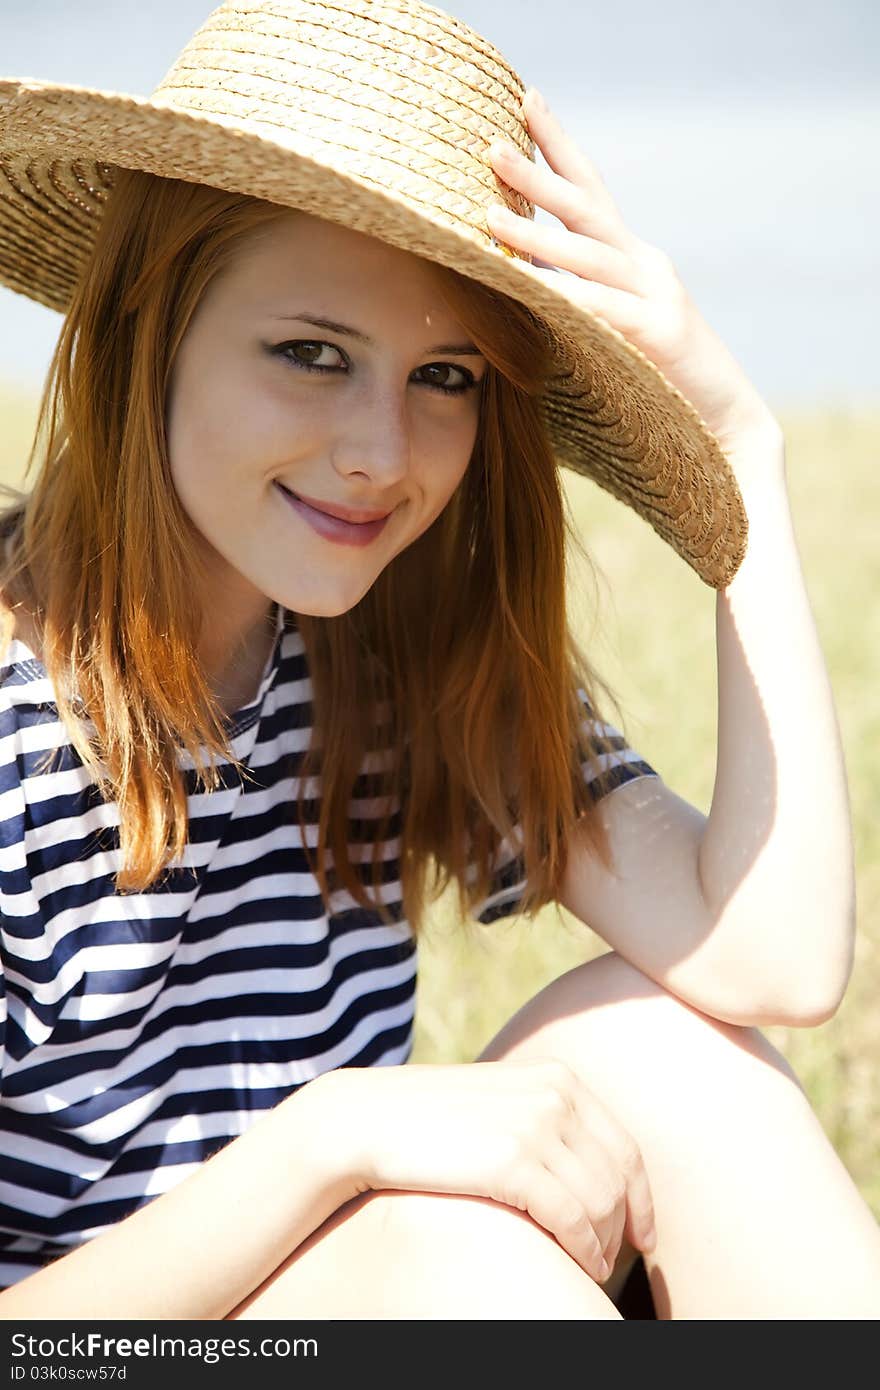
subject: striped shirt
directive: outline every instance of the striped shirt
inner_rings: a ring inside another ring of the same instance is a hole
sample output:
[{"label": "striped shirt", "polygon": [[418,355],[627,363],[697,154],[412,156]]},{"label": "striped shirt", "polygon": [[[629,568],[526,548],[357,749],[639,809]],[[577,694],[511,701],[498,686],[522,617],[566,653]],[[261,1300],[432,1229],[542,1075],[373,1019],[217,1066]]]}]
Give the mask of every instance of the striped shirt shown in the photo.
[{"label": "striped shirt", "polygon": [[[301,832],[291,808],[298,792],[297,765],[309,743],[313,691],[295,615],[278,606],[275,643],[254,700],[230,717],[231,746],[250,776],[242,778],[227,760],[219,763],[223,784],[210,794],[199,790],[190,754],[178,750],[188,791],[189,831],[185,853],[155,889],[118,895],[112,881],[119,866],[118,805],[103,800],[66,734],[45,668],[21,639],[13,640],[0,671],[0,1289],[10,1286],[165,1192],[302,1084],[333,1067],[404,1064],[411,1054],[417,965],[416,941],[402,912],[399,872],[399,815],[385,843],[382,897],[394,919],[389,926],[340,890],[326,907],[305,857]],[[515,911],[525,889],[522,863],[504,842],[490,892],[473,916],[486,923]],[[608,786],[655,772],[608,726],[616,740]],[[355,788],[352,817],[376,816],[367,763]],[[317,844],[317,818],[309,825],[308,845]]]}]

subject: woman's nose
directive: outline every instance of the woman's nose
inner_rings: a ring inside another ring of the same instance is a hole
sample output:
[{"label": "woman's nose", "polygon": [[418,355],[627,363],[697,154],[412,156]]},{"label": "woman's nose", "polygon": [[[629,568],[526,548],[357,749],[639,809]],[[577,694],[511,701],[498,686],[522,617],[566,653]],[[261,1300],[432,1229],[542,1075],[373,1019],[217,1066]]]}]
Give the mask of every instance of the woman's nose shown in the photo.
[{"label": "woman's nose", "polygon": [[405,479],[411,465],[411,425],[408,406],[403,393],[373,391],[370,399],[349,409],[334,451],[334,462],[339,472],[345,474],[360,473],[368,476],[376,487],[387,488]]}]

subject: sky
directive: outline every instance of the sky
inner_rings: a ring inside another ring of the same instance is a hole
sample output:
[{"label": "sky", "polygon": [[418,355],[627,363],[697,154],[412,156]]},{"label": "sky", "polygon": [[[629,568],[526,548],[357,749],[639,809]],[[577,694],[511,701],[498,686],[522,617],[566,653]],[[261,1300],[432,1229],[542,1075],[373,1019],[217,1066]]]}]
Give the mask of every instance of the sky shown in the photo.
[{"label": "sky", "polygon": [[[880,309],[880,6],[873,0],[684,0],[628,0],[627,6],[603,6],[583,0],[457,0],[442,7],[492,41],[528,84],[539,87],[564,126],[596,166],[631,231],[668,252],[691,297],[774,410],[880,406],[880,359],[874,331]],[[0,75],[70,82],[148,96],[214,6],[203,0],[0,0]],[[60,315],[0,287],[0,380],[27,390],[41,386],[61,322]],[[555,219],[540,211],[536,219],[553,226]]]}]

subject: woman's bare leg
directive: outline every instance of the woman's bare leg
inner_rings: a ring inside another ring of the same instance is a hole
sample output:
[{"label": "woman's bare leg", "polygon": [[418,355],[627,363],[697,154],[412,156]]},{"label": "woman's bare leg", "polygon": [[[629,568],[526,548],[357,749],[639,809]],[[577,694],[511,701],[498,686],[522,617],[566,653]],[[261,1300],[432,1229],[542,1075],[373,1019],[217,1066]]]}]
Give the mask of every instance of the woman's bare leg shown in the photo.
[{"label": "woman's bare leg", "polygon": [[553,1239],[527,1217],[509,1207],[475,1197],[382,1190],[353,1199],[319,1227],[263,1285],[227,1315],[229,1319],[517,1319],[620,1319],[620,1314],[602,1290]]},{"label": "woman's bare leg", "polygon": [[[880,1228],[823,1130],[789,1064],[759,1030],[720,1023],[685,1005],[612,952],[563,974],[525,1004],[490,1043],[479,1060],[556,1055],[571,1063],[635,1138],[644,1158],[655,1204],[658,1245],[645,1261],[658,1318],[817,1319],[880,1318]],[[624,1250],[619,1278],[604,1287],[615,1297],[633,1256]]]},{"label": "woman's bare leg", "polygon": [[[806,1100],[792,1068],[759,1030],[719,1023],[688,1007],[612,952],[565,973],[525,1004],[483,1051],[478,1061],[558,1055],[569,1062],[633,1135],[642,1150],[654,1198],[659,1245],[645,1260],[658,1318],[875,1318],[880,1316],[880,1230]],[[603,1292],[548,1233],[521,1212],[479,1198],[382,1190],[354,1200],[328,1220],[230,1317],[616,1318],[616,1299],[636,1253],[626,1245]]]}]

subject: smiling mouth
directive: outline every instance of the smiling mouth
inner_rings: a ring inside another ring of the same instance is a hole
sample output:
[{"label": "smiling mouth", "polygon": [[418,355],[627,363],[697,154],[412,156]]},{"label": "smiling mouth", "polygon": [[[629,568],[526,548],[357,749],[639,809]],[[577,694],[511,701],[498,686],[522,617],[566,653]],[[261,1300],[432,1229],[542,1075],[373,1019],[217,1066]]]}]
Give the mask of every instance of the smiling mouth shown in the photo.
[{"label": "smiling mouth", "polygon": [[392,513],[372,512],[366,511],[361,515],[352,509],[342,508],[335,508],[328,504],[324,504],[317,499],[309,498],[294,492],[279,481],[278,485],[283,492],[301,502],[315,511],[350,525],[366,525],[385,520]]},{"label": "smiling mouth", "polygon": [[381,534],[389,520],[391,513],[384,514],[381,518],[368,522],[354,523],[337,518],[314,507],[276,480],[276,487],[289,506],[320,536],[327,541],[360,548],[368,545]]}]

